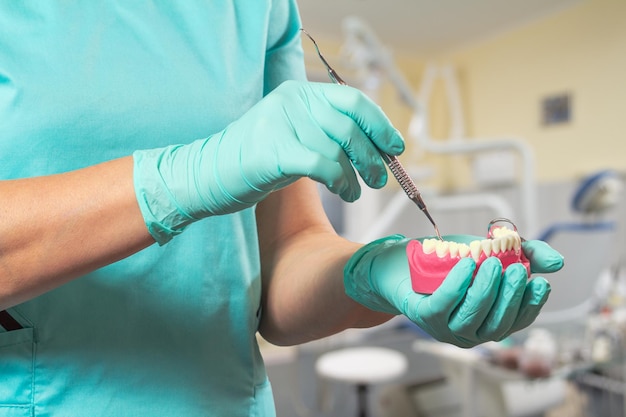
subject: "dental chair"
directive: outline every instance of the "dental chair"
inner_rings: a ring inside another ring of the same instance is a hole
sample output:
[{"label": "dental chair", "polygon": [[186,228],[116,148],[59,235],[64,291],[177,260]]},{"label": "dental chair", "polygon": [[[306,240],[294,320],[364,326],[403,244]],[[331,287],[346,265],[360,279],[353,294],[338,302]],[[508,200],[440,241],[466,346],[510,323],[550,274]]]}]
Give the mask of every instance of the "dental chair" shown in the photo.
[{"label": "dental chair", "polygon": [[621,178],[615,171],[606,170],[595,173],[583,179],[575,191],[571,206],[572,212],[580,218],[570,221],[556,222],[545,229],[537,238],[547,242],[564,256],[564,266],[562,270],[548,276],[552,289],[550,296],[533,326],[545,326],[550,328],[583,321],[597,304],[597,289],[600,279],[609,272],[616,259],[615,250],[619,225],[608,213],[618,204],[623,186]]}]

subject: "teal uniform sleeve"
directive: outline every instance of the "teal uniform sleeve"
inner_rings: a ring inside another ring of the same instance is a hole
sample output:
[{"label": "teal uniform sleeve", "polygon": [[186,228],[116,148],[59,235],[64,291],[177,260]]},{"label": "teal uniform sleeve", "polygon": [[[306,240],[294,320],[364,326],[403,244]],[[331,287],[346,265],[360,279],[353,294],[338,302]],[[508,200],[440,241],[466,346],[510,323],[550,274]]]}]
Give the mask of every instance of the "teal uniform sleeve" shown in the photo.
[{"label": "teal uniform sleeve", "polygon": [[266,52],[266,63],[264,77],[264,95],[266,95],[287,79],[300,80],[305,80],[306,76],[300,31],[301,25],[301,21],[298,12],[296,1],[288,1],[284,7],[272,8],[272,22],[277,22],[277,25],[270,25],[268,36],[268,48]]}]

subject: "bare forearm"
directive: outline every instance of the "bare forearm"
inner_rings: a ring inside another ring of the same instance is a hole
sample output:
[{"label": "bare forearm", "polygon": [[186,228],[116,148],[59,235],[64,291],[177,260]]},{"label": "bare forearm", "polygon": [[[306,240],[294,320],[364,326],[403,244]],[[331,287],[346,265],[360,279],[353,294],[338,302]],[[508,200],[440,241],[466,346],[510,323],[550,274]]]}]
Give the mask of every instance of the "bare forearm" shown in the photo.
[{"label": "bare forearm", "polygon": [[[389,320],[392,316],[372,311],[355,302],[345,294],[343,282],[343,267],[360,245],[337,236],[330,226],[323,222],[310,224],[308,219],[320,217],[319,208],[312,207],[308,199],[299,204],[300,194],[295,194],[290,190],[285,190],[283,195],[290,193],[287,199],[272,196],[257,209],[257,215],[263,216],[264,223],[260,226],[264,289],[264,308],[260,331],[265,338],[273,343],[281,345],[297,344],[331,335],[349,328],[374,326]],[[297,206],[298,216],[287,216],[284,205]],[[269,229],[271,237],[282,236],[276,240],[263,239]],[[300,232],[280,235],[285,230],[292,230],[291,226]],[[307,226],[298,225],[292,223],[303,223]],[[276,225],[269,218],[276,219]],[[272,217],[264,214],[272,212]]]},{"label": "bare forearm", "polygon": [[348,243],[337,242],[329,246],[329,240],[311,236],[307,241],[296,243],[290,248],[291,254],[284,254],[275,271],[274,284],[267,295],[268,301],[265,307],[262,333],[267,338],[274,337],[273,343],[284,344],[292,344],[305,342],[334,334],[348,328],[373,326],[387,320],[391,317],[374,312],[365,308],[346,296],[343,283],[343,267],[355,249]]},{"label": "bare forearm", "polygon": [[128,157],[81,170],[51,176],[0,182],[0,200],[3,202],[0,211],[0,310],[38,295],[97,268],[121,259],[155,242],[148,233],[137,205],[133,187],[132,158]]}]

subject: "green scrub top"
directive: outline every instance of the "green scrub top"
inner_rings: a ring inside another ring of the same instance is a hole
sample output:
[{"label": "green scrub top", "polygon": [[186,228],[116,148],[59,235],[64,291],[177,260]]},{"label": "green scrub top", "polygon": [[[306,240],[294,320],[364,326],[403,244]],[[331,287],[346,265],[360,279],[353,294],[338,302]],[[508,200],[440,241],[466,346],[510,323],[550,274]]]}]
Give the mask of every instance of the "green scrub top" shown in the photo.
[{"label": "green scrub top", "polygon": [[[135,150],[189,142],[221,130],[285,79],[305,79],[296,5],[291,0],[183,1],[28,1],[0,0],[0,179],[47,175],[72,170],[130,154]],[[185,232],[166,245],[149,248],[9,310],[24,328],[10,331],[0,328],[0,416],[108,416],[274,416],[272,393],[255,339],[260,313],[260,268],[253,208],[232,215],[209,218],[189,226]]]}]

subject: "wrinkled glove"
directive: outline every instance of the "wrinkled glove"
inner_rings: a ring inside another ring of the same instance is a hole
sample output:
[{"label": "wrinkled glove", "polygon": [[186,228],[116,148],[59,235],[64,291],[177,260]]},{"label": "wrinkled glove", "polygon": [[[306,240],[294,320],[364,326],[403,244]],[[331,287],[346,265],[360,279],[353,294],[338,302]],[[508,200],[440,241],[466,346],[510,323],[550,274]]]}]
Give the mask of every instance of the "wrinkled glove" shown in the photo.
[{"label": "wrinkled glove", "polygon": [[[399,235],[394,235],[370,243],[356,252],[346,265],[344,272],[344,282],[346,293],[354,300],[373,310],[394,314],[403,314],[437,340],[463,347],[471,347],[487,341],[499,341],[516,331],[523,329],[534,321],[548,297],[550,285],[542,276],[530,279],[524,266],[520,264],[510,265],[503,274],[499,258],[491,257],[485,260],[472,280],[476,264],[472,258],[463,258],[451,270],[439,288],[431,295],[416,294],[412,289],[406,249],[406,245],[411,240]],[[522,248],[531,265],[531,272],[546,273],[559,271],[563,265],[563,257],[544,241],[523,241]]]},{"label": "wrinkled glove", "polygon": [[134,181],[137,198],[148,228],[159,244],[165,243],[190,223],[204,217],[229,213],[253,206],[273,191],[291,184],[301,177],[309,177],[323,184],[346,201],[354,201],[360,196],[360,188],[355,172],[355,168],[367,185],[374,188],[381,188],[387,181],[386,168],[378,150],[396,156],[404,150],[403,139],[378,106],[357,89],[340,85],[287,81],[277,88],[224,130],[209,137],[189,144],[134,152]]}]

